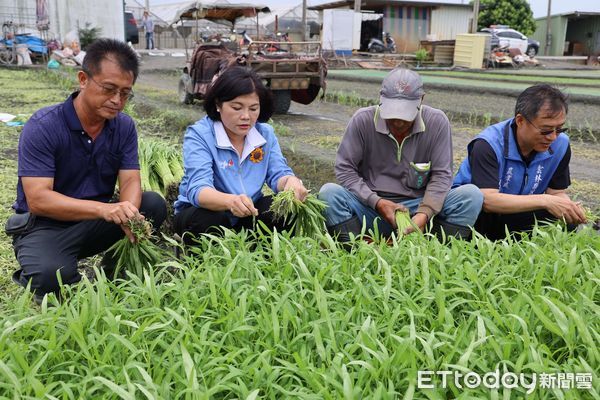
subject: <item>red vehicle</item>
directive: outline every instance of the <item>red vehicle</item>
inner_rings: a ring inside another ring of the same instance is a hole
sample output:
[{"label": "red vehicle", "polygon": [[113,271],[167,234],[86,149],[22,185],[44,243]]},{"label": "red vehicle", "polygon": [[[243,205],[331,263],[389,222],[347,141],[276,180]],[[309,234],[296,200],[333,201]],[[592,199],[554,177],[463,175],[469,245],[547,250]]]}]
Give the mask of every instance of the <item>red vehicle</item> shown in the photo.
[{"label": "red vehicle", "polygon": [[133,44],[139,44],[139,33],[136,20],[132,12],[125,11],[124,15],[125,31],[125,42],[130,42]]}]

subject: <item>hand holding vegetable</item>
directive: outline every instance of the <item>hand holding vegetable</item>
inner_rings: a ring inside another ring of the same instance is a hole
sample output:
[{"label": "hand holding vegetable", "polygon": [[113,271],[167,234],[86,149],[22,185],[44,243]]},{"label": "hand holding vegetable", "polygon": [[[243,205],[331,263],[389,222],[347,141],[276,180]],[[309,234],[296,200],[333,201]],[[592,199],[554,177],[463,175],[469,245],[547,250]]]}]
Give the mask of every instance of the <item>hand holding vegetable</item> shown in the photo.
[{"label": "hand holding vegetable", "polygon": [[252,199],[244,194],[239,195],[232,195],[231,199],[229,203],[229,211],[235,216],[241,218],[251,216],[258,216],[258,210],[254,206]]},{"label": "hand holding vegetable", "polygon": [[308,190],[304,186],[301,180],[294,176],[288,176],[283,188],[283,190],[292,190],[295,196],[298,200],[304,202],[308,194]]},{"label": "hand holding vegetable", "polygon": [[101,203],[99,213],[100,217],[108,222],[111,222],[120,225],[124,224],[131,220],[145,219],[139,212],[138,208],[129,201],[122,201],[124,202],[110,203]]},{"label": "hand holding vegetable", "polygon": [[581,205],[565,197],[552,195],[545,195],[546,203],[546,209],[554,216],[559,219],[565,219],[566,222],[570,224],[580,224],[586,222],[586,218],[585,211]]},{"label": "hand holding vegetable", "polygon": [[304,201],[300,201],[293,190],[283,190],[273,196],[273,200],[269,210],[273,215],[276,220],[281,220],[285,224],[291,224],[289,230],[296,235],[314,237],[318,236],[321,232],[325,231],[325,218],[323,212],[327,205],[315,196],[308,193],[305,197]]},{"label": "hand holding vegetable", "polygon": [[395,214],[395,219],[399,236],[400,235],[407,235],[413,232],[423,232],[428,219],[426,214],[420,213],[415,214],[411,219],[409,212],[405,211],[397,210]]},{"label": "hand holding vegetable", "polygon": [[423,232],[428,221],[428,218],[426,214],[422,213],[416,213],[412,218],[412,224],[406,229],[405,234],[408,234],[412,232],[418,231]]},{"label": "hand holding vegetable", "polygon": [[128,223],[124,224],[119,225],[131,243],[135,243],[137,242],[137,238],[133,232],[132,231]]},{"label": "hand holding vegetable", "polygon": [[143,272],[145,268],[153,267],[163,259],[160,248],[152,242],[153,235],[151,222],[142,218],[137,220],[131,220],[121,226],[128,236],[116,242],[108,251],[112,253],[116,261],[115,269],[115,276],[118,276],[119,271],[124,268],[134,273],[139,277],[143,277]]},{"label": "hand holding vegetable", "polygon": [[376,204],[376,210],[382,218],[390,224],[393,228],[397,228],[396,215],[396,211],[409,212],[403,205],[395,203],[389,200],[384,199],[380,199]]}]

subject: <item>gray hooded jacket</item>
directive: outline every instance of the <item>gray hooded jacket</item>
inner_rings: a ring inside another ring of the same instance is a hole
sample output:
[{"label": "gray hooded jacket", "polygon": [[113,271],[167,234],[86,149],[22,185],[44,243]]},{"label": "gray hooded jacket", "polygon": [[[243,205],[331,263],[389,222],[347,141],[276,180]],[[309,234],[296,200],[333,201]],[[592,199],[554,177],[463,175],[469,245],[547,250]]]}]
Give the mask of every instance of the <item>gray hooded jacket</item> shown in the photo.
[{"label": "gray hooded jacket", "polygon": [[384,198],[395,202],[423,197],[417,212],[425,213],[429,219],[440,211],[452,184],[452,145],[450,124],[445,114],[440,110],[423,105],[410,133],[400,145],[389,131],[384,120],[378,116],[378,105],[360,109],[355,113],[350,121],[338,150],[335,165],[335,174],[340,184],[359,198],[362,203],[374,208],[379,199]]}]

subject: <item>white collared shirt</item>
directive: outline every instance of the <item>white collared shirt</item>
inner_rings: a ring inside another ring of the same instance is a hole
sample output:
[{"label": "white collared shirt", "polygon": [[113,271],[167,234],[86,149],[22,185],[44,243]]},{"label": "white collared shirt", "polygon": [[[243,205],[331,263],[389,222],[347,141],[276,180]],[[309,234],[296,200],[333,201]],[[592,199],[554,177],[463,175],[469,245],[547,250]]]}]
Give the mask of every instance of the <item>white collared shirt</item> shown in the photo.
[{"label": "white collared shirt", "polygon": [[[253,150],[264,145],[267,142],[254,126],[252,126],[245,138],[243,150],[239,160],[240,164],[248,157]],[[217,147],[225,149],[232,149],[236,151],[228,136],[224,126],[221,121],[215,121],[214,125]]]}]

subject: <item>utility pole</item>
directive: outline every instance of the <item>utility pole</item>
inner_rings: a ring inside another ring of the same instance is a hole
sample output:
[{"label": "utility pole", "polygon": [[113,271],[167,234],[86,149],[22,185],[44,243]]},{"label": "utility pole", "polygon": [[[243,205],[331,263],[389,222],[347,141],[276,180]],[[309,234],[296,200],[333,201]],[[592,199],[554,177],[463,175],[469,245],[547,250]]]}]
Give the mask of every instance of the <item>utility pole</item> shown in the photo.
[{"label": "utility pole", "polygon": [[150,9],[149,0],[145,0],[145,9],[149,11]]},{"label": "utility pole", "polygon": [[548,0],[548,5],[546,23],[546,40],[544,53],[545,57],[550,55],[551,44],[552,40],[551,25],[551,0]]},{"label": "utility pole", "polygon": [[260,12],[256,11],[256,40],[260,41],[259,30],[259,13]]},{"label": "utility pole", "polygon": [[302,7],[302,16],[303,36],[303,41],[308,41],[307,36],[308,38],[307,31],[307,0],[303,0]]},{"label": "utility pole", "polygon": [[478,16],[479,12],[480,0],[475,0],[473,6],[473,16],[472,20],[471,33],[476,33],[478,28]]},{"label": "utility pole", "polygon": [[361,0],[354,0],[354,11],[357,12],[361,12]]}]

